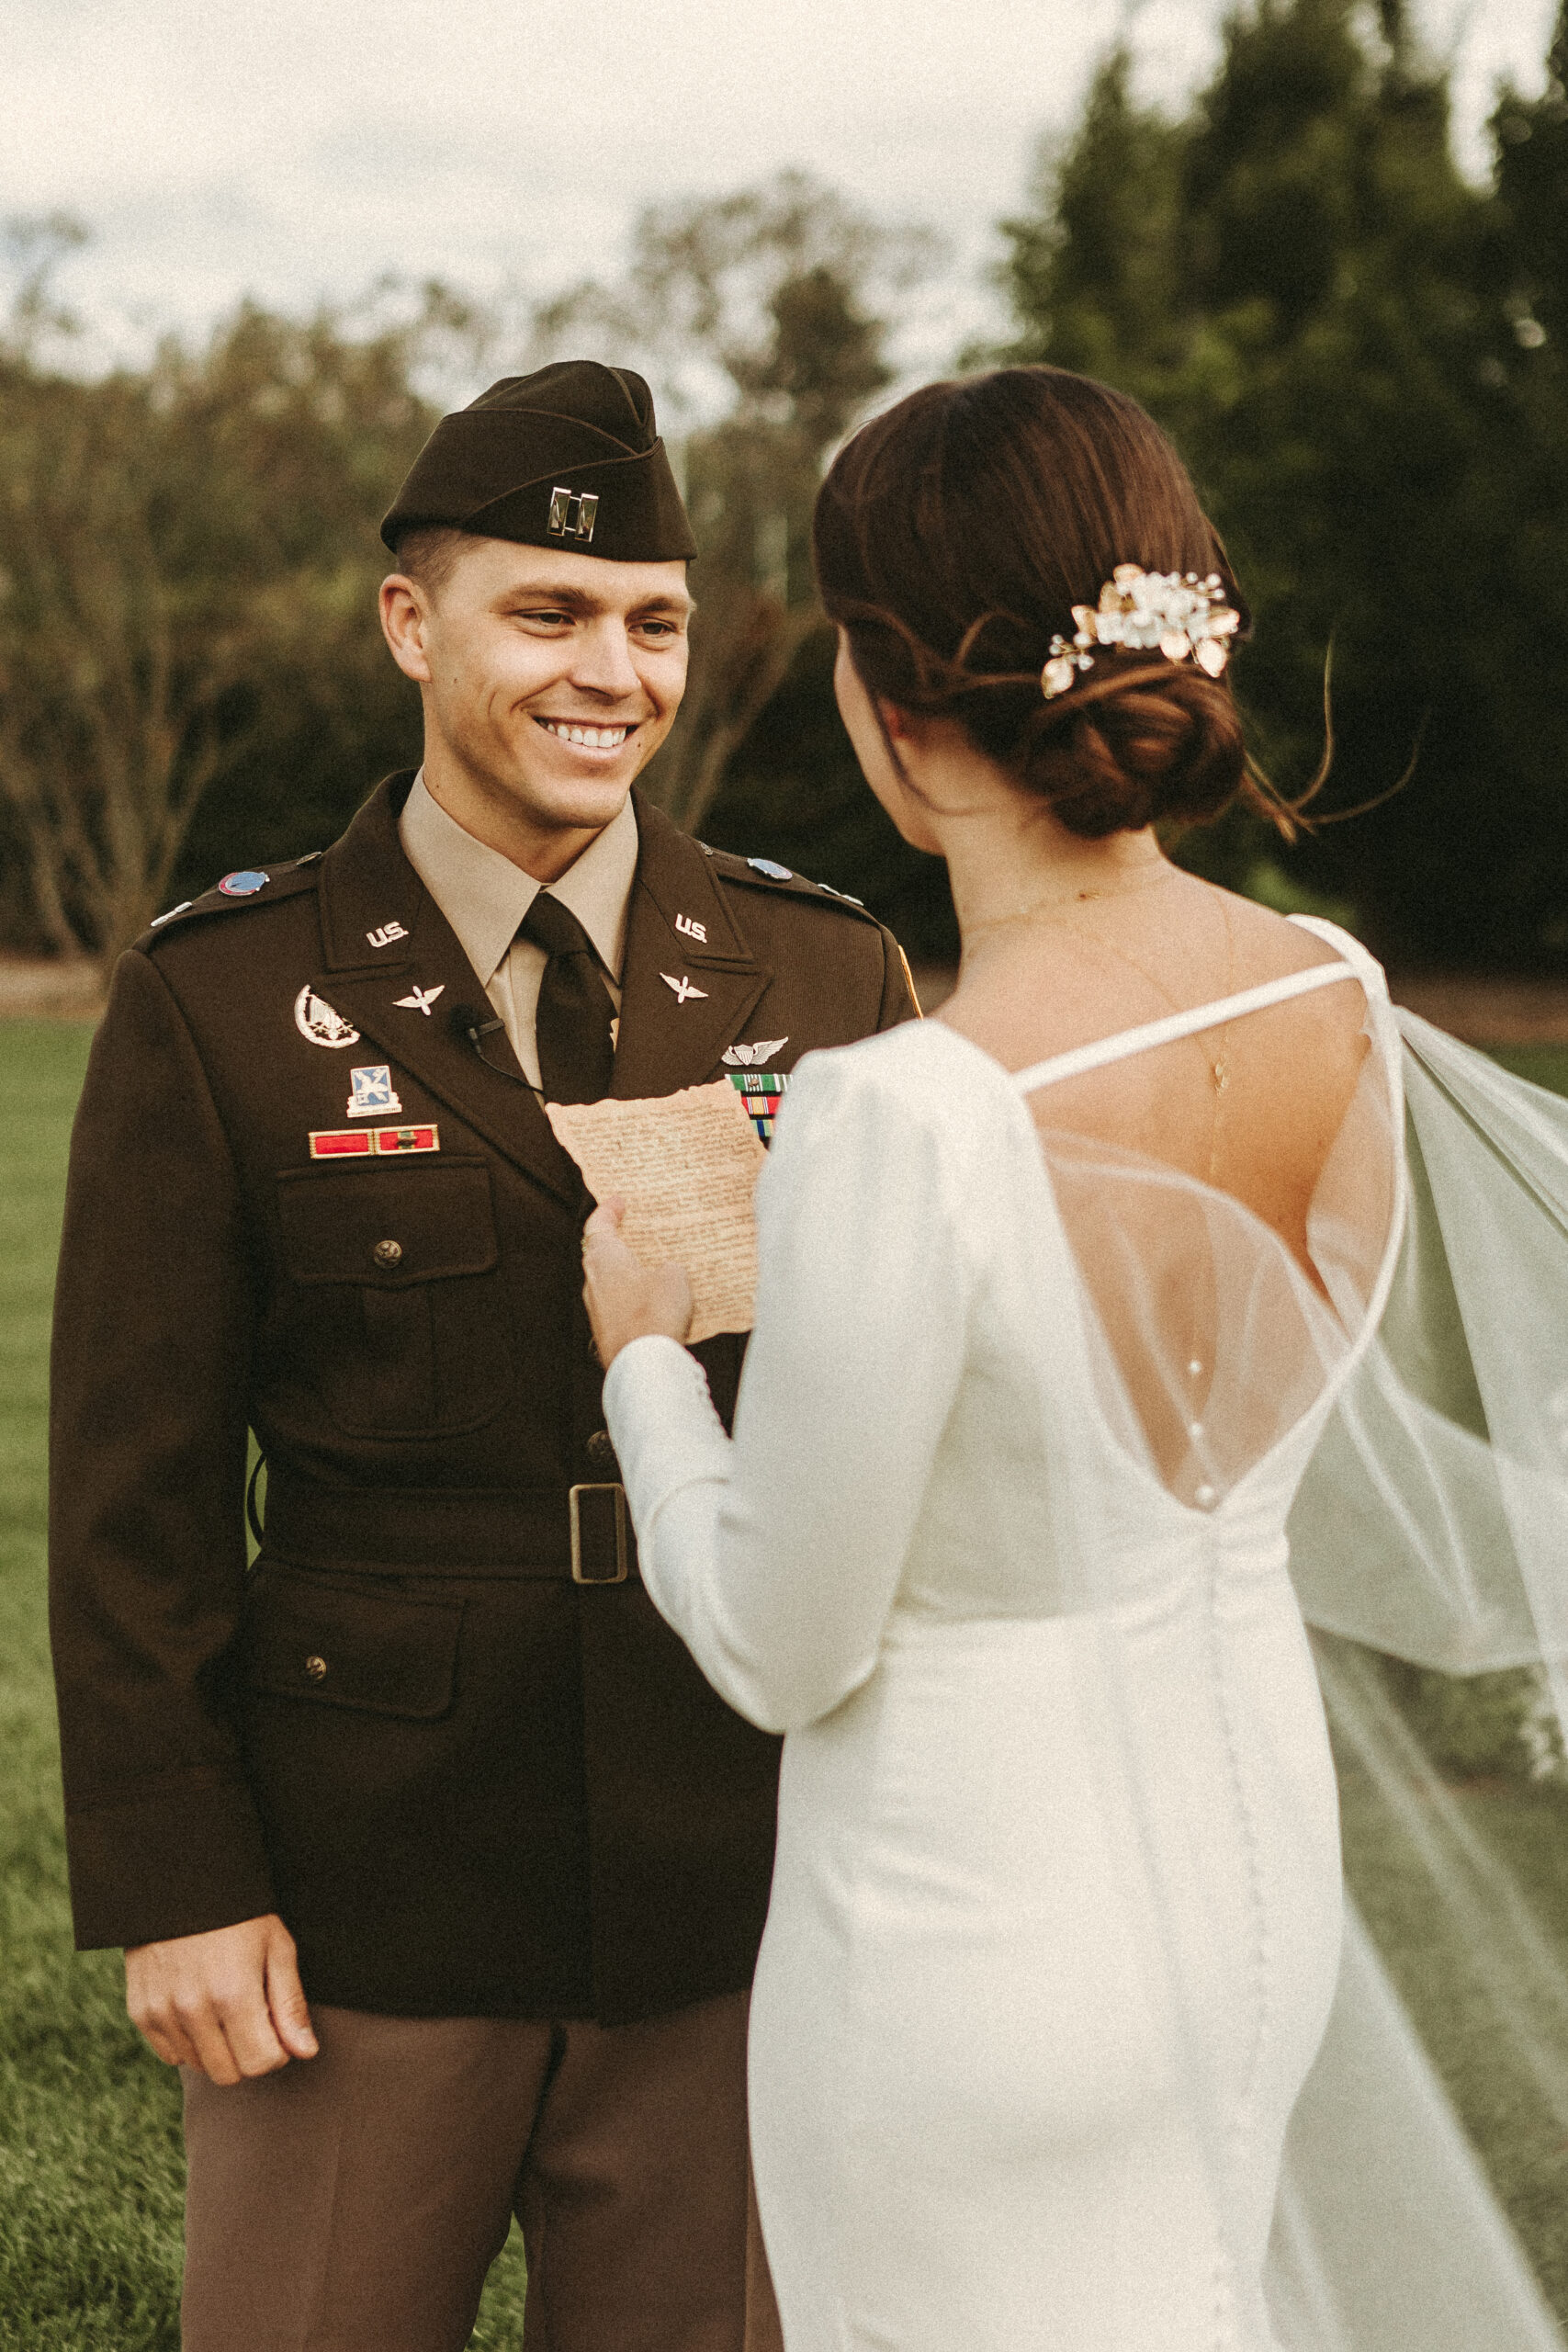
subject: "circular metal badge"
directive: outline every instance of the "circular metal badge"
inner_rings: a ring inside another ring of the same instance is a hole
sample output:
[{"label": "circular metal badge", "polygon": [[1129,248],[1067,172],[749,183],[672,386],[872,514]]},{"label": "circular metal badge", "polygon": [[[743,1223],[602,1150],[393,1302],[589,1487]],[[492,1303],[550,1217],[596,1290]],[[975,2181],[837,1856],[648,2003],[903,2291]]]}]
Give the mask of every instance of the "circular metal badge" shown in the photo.
[{"label": "circular metal badge", "polygon": [[294,1019],[300,1035],[312,1044],[330,1048],[344,1048],[359,1042],[360,1034],[307,985],[299,992],[294,1004]]},{"label": "circular metal badge", "polygon": [[254,895],[266,887],[269,877],[265,872],[252,869],[241,869],[229,874],[220,880],[217,887],[223,895],[241,898]]}]

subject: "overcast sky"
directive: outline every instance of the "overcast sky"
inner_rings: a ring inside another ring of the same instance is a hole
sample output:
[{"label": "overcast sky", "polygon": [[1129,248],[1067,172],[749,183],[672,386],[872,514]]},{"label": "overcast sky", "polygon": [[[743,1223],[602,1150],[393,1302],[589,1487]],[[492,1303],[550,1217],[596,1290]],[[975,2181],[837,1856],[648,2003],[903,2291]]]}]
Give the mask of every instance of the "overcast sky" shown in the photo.
[{"label": "overcast sky", "polygon": [[[1069,123],[1095,57],[1131,15],[1145,94],[1179,97],[1212,64],[1221,0],[5,0],[0,14],[0,85],[6,96],[0,216],[70,209],[95,232],[62,280],[78,305],[129,341],[153,324],[203,325],[246,291],[290,307],[358,292],[381,271],[442,276],[482,292],[509,282],[537,292],[617,265],[631,216],[649,198],[731,189],[787,163],[808,166],[883,214],[925,220],[947,232],[957,257],[947,288],[919,331],[934,345],[957,340],[983,316],[976,287],[998,217],[1020,202],[1039,133]],[[1420,0],[1429,39],[1456,61],[1461,152],[1479,166],[1479,129],[1501,74],[1537,89],[1554,0]]]}]

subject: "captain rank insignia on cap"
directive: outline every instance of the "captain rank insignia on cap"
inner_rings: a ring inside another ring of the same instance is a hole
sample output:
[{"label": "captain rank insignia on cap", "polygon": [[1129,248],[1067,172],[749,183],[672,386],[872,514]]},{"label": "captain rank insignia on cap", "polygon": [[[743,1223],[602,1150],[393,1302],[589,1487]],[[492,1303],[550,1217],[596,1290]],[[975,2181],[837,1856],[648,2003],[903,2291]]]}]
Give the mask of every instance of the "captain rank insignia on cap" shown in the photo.
[{"label": "captain rank insignia on cap", "polygon": [[743,1107],[764,1145],[771,1141],[778,1108],[788,1087],[788,1076],[784,1072],[733,1071],[729,1073],[731,1083],[740,1095]]},{"label": "captain rank insignia on cap", "polygon": [[595,492],[576,492],[563,486],[555,486],[551,492],[547,528],[552,536],[574,540],[585,544],[592,540],[600,498]]},{"label": "captain rank insignia on cap", "polygon": [[320,1131],[310,1131],[309,1137],[310,1155],[314,1160],[433,1152],[440,1150],[438,1127],[433,1125]]}]

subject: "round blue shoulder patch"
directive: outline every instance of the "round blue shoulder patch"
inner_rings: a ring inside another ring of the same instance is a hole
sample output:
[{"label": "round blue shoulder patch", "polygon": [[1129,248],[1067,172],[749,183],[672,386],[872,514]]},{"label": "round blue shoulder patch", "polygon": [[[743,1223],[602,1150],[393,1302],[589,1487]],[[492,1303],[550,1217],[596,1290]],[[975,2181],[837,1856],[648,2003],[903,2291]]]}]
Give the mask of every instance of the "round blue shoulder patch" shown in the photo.
[{"label": "round blue shoulder patch", "polygon": [[223,895],[242,898],[255,894],[266,887],[269,877],[264,871],[243,869],[230,873],[220,881],[217,887]]},{"label": "round blue shoulder patch", "polygon": [[750,867],[768,877],[780,882],[794,878],[792,869],[775,861],[762,857],[750,857],[747,862]]}]

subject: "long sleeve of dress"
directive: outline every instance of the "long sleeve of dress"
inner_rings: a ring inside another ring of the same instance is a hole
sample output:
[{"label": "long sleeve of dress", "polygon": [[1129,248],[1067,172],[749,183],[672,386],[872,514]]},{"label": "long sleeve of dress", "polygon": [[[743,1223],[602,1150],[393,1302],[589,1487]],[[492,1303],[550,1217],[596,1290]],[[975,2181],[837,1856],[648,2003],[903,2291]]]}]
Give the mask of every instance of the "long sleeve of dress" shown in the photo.
[{"label": "long sleeve of dress", "polygon": [[919,1121],[870,1047],[810,1058],[798,1075],[758,1190],[759,1274],[756,1322],[741,1386],[733,1442],[725,1437],[696,1362],[672,1340],[650,1336],[618,1354],[605,1381],[605,1408],[637,1532],[642,1577],[654,1600],[727,1701],[762,1729],[789,1730],[829,1712],[870,1675],[964,1359],[970,1276],[949,1193],[954,1181],[931,1123]]}]

